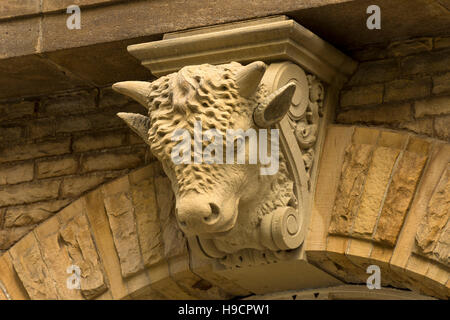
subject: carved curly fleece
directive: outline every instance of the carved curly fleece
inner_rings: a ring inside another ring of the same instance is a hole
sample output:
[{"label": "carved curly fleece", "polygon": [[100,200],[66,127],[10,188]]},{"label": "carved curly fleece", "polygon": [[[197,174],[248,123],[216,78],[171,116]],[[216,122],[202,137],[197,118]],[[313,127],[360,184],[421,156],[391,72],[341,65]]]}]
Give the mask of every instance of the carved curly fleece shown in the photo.
[{"label": "carved curly fleece", "polygon": [[[224,135],[224,145],[226,129],[235,128],[235,119],[242,116],[251,117],[256,106],[268,94],[262,85],[252,99],[247,99],[240,96],[233,76],[243,67],[238,63],[233,63],[215,66],[207,64],[183,67],[178,73],[170,74],[162,77],[152,83],[148,100],[150,124],[149,135],[149,144],[154,155],[168,168],[174,172],[176,182],[173,190],[180,196],[190,190],[194,190],[201,193],[211,191],[216,183],[224,183],[230,175],[230,170],[237,170],[231,166],[216,164],[190,164],[174,165],[170,157],[173,147],[179,142],[171,140],[172,133],[177,129],[185,129],[193,136],[194,125],[195,121],[201,121],[203,131],[215,128]],[[280,155],[280,167],[277,175],[263,177],[272,180],[272,189],[277,198],[262,205],[267,211],[286,204],[293,197],[292,182],[288,177],[284,156]],[[203,148],[207,145],[209,141],[203,141]],[[192,158],[194,154],[192,142],[191,150]]]}]

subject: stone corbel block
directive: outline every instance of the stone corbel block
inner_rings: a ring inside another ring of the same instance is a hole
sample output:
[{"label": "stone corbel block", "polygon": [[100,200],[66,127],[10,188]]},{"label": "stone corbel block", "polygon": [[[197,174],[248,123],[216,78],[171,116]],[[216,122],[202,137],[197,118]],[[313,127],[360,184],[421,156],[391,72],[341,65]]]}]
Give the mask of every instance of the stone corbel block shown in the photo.
[{"label": "stone corbel block", "polygon": [[[333,47],[286,16],[277,16],[258,20],[234,23],[168,34],[160,41],[128,46],[129,52],[140,60],[152,73],[160,78],[152,83],[131,81],[115,84],[114,89],[135,99],[150,111],[147,117],[135,114],[119,114],[135,132],[145,140],[161,163],[171,182],[176,199],[175,215],[181,229],[188,238],[190,250],[197,256],[217,260],[219,269],[224,268],[226,278],[247,277],[233,271],[228,275],[226,270],[279,263],[296,270],[316,274],[323,286],[336,282],[306,262],[304,245],[310,222],[320,152],[324,139],[326,125],[332,118],[339,89],[356,68],[355,62]],[[194,164],[182,164],[178,167],[171,158],[170,135],[177,127],[194,129],[194,119],[203,119],[204,129],[214,128],[224,132],[229,129],[256,130],[261,140],[260,128],[279,129],[280,158],[279,171],[270,178],[258,178],[254,167],[245,165],[231,169],[215,164]],[[295,281],[284,282],[287,277],[278,280],[282,289],[298,286]],[[246,178],[235,178],[236,174]]]},{"label": "stone corbel block", "polygon": [[129,46],[127,50],[156,76],[164,75],[178,70],[184,66],[207,63],[214,64],[220,64],[235,61],[245,64],[255,61],[263,61],[267,63],[283,61],[291,61],[301,67],[307,72],[312,73],[327,83],[339,86],[353,73],[356,67],[356,62],[293,20],[285,16],[279,16],[257,20],[233,23],[187,31],[165,34],[163,40]]}]

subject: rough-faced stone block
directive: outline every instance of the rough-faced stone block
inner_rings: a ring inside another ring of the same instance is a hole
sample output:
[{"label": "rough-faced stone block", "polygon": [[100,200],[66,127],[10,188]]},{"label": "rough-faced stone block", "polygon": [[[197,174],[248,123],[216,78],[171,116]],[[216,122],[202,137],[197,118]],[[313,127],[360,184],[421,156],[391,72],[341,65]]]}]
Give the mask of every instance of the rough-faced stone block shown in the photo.
[{"label": "rough-faced stone block", "polygon": [[70,152],[70,139],[66,139],[58,140],[46,141],[38,143],[31,143],[0,148],[0,163],[13,161],[33,159],[48,156],[53,156],[65,154]]},{"label": "rough-faced stone block", "polygon": [[407,103],[402,103],[398,104],[384,104],[379,106],[367,108],[355,109],[343,111],[340,112],[337,117],[337,122],[349,124],[360,123],[389,124],[403,122],[412,120],[411,104]]},{"label": "rough-faced stone block", "polygon": [[418,118],[425,116],[430,116],[441,115],[450,113],[450,96],[444,96],[440,97],[434,97],[426,99],[415,101],[415,117]]},{"label": "rough-faced stone block", "polygon": [[438,117],[434,119],[434,127],[436,134],[438,138],[446,141],[450,141],[450,125],[449,127],[450,120],[450,116],[441,116],[443,117]]},{"label": "rough-faced stone block", "polygon": [[37,163],[37,175],[39,179],[73,174],[77,172],[78,167],[78,163],[77,158],[71,157],[69,158],[60,159],[54,160],[50,160],[42,161]]},{"label": "rough-faced stone block", "polygon": [[112,233],[115,245],[119,258],[123,277],[128,277],[135,274],[143,269],[143,264],[142,259],[136,226],[136,222],[133,205],[131,198],[129,182],[127,177],[123,177],[103,187],[104,199],[104,203]]},{"label": "rough-faced stone block", "polygon": [[33,180],[34,172],[34,167],[33,163],[25,163],[17,165],[9,166],[0,166],[0,185],[9,184],[15,184],[23,182],[27,182]]},{"label": "rough-faced stone block", "polygon": [[367,144],[352,144],[347,148],[342,168],[341,179],[335,201],[335,204],[330,224],[329,231],[332,234],[346,235],[350,233],[353,222],[359,208],[360,196],[364,189],[364,185],[374,150],[374,146]]},{"label": "rough-faced stone block", "polygon": [[433,88],[432,93],[435,94],[449,93],[450,91],[450,72],[447,72],[447,73],[440,75],[433,76]]},{"label": "rough-faced stone block", "polygon": [[417,38],[411,40],[394,42],[389,45],[387,49],[390,56],[396,57],[403,56],[407,56],[418,53],[427,51],[431,51],[433,48],[433,38]]},{"label": "rough-faced stone block", "polygon": [[24,117],[28,117],[33,115],[35,110],[35,103],[30,101],[24,101],[20,102],[7,104],[1,104],[0,107],[0,121],[8,120],[17,119]]},{"label": "rough-faced stone block", "polygon": [[37,120],[28,122],[29,134],[29,138],[34,139],[38,139],[46,137],[54,136],[55,132],[55,120],[51,118],[46,118],[48,119]]},{"label": "rough-faced stone block", "polygon": [[431,87],[431,80],[428,78],[423,78],[421,79],[409,80],[405,79],[392,81],[386,84],[386,90],[384,98],[385,103],[386,102],[400,101],[404,100],[422,98],[430,95]]},{"label": "rough-faced stone block", "polygon": [[47,201],[29,205],[10,207],[6,209],[6,212],[4,225],[6,228],[19,227],[37,224],[45,220],[57,212],[71,202],[68,200],[56,200],[52,201]]},{"label": "rough-faced stone block", "polygon": [[402,73],[407,75],[420,74],[430,74],[437,73],[450,70],[450,50],[439,51],[427,52],[403,58],[401,65]]},{"label": "rough-faced stone block", "polygon": [[61,190],[61,195],[64,197],[74,198],[79,196],[83,193],[87,191],[92,189],[101,184],[109,178],[104,175],[91,175],[89,176],[80,176],[64,178],[62,183]]},{"label": "rough-faced stone block", "polygon": [[31,299],[38,300],[56,300],[58,297],[55,281],[50,277],[50,273],[46,264],[41,254],[39,244],[36,239],[34,233],[30,233],[9,251],[15,269],[27,292]]},{"label": "rough-faced stone block", "polygon": [[76,152],[82,152],[99,149],[105,149],[112,148],[124,145],[125,139],[125,133],[105,133],[85,135],[78,138],[74,139],[73,146],[73,150]]},{"label": "rough-faced stone block", "polygon": [[376,84],[374,85],[357,87],[353,87],[352,89],[341,92],[341,96],[340,101],[341,107],[361,106],[365,105],[376,104],[382,103],[384,86],[381,84]]},{"label": "rough-faced stone block", "polygon": [[17,185],[0,187],[0,206],[5,206],[28,203],[36,202],[45,200],[56,199],[58,196],[59,191],[60,181],[39,181],[35,182]]},{"label": "rough-faced stone block", "polygon": [[156,200],[154,175],[155,176],[153,165],[135,171],[129,175],[130,187],[136,220],[139,240],[141,248],[143,261],[146,266],[152,265],[161,261],[164,257],[164,246],[162,240],[162,231],[158,212],[158,208]]},{"label": "rough-faced stone block", "polygon": [[385,195],[391,173],[400,151],[399,149],[386,148],[381,146],[376,148],[373,153],[372,162],[369,168],[358,212],[353,226],[352,233],[366,238],[370,239],[374,230],[384,195]]},{"label": "rough-faced stone block", "polygon": [[432,258],[436,256],[445,263],[448,263],[448,246],[450,242],[449,240],[448,227],[448,218],[450,203],[448,197],[450,193],[450,166],[449,165],[442,174],[441,178],[432,195],[427,207],[427,211],[420,225],[419,225],[415,239],[421,253]]},{"label": "rough-faced stone block", "polygon": [[400,158],[392,176],[392,180],[388,189],[384,203],[373,239],[391,246],[395,245],[399,233],[408,210],[424,166],[427,159],[427,155],[420,154],[412,152],[407,149]]},{"label": "rough-faced stone block", "polygon": [[429,118],[425,118],[427,119],[419,119],[411,121],[407,121],[399,123],[399,128],[409,130],[417,134],[422,134],[430,136],[434,135],[433,134],[433,119]]},{"label": "rough-faced stone block", "polygon": [[1,250],[5,250],[9,249],[9,248],[35,228],[35,225],[26,225],[28,226],[20,227],[8,228],[0,230],[0,248]]},{"label": "rough-faced stone block", "polygon": [[[58,216],[60,223],[60,229],[58,235],[64,245],[64,248],[69,256],[72,264],[78,266],[81,271],[81,278],[80,287],[82,296],[87,299],[93,299],[102,293],[107,290],[107,286],[102,265],[95,247],[88,223],[84,211],[84,201],[79,201],[64,209]],[[69,221],[65,221],[67,215],[74,216]]]},{"label": "rough-faced stone block", "polygon": [[83,172],[90,172],[102,170],[117,170],[129,168],[134,168],[143,163],[143,153],[131,152],[130,151],[125,153],[108,153],[88,156],[82,159],[81,167]]},{"label": "rough-faced stone block", "polygon": [[12,142],[21,138],[23,134],[23,130],[22,127],[16,126],[12,127],[0,127],[0,143]]},{"label": "rough-faced stone block", "polygon": [[395,79],[400,73],[398,65],[396,61],[392,59],[385,60],[364,62],[359,65],[357,70],[350,80],[348,84],[352,86],[361,85],[365,85],[375,83],[384,83]]},{"label": "rough-faced stone block", "polygon": [[96,106],[96,99],[98,94],[97,90],[93,90],[89,91],[81,91],[74,93],[63,94],[49,97],[43,100],[41,104],[41,107],[47,115],[63,115],[63,116],[80,113],[86,113],[95,110]]}]

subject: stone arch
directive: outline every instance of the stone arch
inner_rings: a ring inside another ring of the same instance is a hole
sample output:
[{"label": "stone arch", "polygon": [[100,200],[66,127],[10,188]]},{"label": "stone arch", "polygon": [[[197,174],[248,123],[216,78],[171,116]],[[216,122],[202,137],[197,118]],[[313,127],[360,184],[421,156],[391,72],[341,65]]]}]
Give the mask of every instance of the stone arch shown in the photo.
[{"label": "stone arch", "polygon": [[[335,280],[334,284],[364,284],[368,276],[366,267],[373,264],[380,266],[382,285],[411,290],[428,297],[449,298],[448,245],[448,197],[450,148],[447,143],[406,133],[383,129],[333,125],[328,128],[318,168],[318,175],[309,231],[305,241],[306,261],[329,275],[308,269],[317,279],[325,275]],[[219,299],[283,291],[272,283],[262,288],[242,280],[246,270],[221,270],[211,261],[197,259],[190,251],[186,240],[178,228],[173,214],[174,200],[169,181],[158,163],[154,163],[104,185],[82,197],[36,228],[6,252],[0,259],[0,299],[7,299]],[[78,265],[82,272],[80,291],[67,289],[67,266]],[[295,261],[290,264],[277,263],[258,267],[261,272],[301,268],[300,261]],[[318,288],[326,286],[324,281],[315,280]],[[274,276],[279,280],[286,276],[283,271]]]}]

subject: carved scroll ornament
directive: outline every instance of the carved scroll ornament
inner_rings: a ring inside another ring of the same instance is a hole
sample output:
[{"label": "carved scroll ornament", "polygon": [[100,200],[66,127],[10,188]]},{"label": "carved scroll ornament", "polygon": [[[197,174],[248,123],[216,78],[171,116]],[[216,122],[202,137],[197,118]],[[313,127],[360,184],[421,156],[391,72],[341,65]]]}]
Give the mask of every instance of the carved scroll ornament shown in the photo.
[{"label": "carved scroll ornament", "polygon": [[[311,170],[324,93],[323,85],[313,76],[307,74],[298,66],[289,62],[272,64],[268,67],[262,62],[254,62],[246,66],[234,62],[215,66],[207,64],[183,67],[180,71],[162,77],[151,83],[131,81],[117,83],[112,87],[117,91],[133,98],[148,109],[148,117],[136,114],[118,114],[149,146],[162,165],[171,182],[176,199],[176,215],[179,226],[189,239],[191,249],[205,256],[216,259],[230,267],[266,263],[289,257],[302,244],[306,230],[305,213],[309,199],[309,177]],[[247,149],[245,133],[256,132],[258,143],[265,142],[272,147],[276,142],[272,129],[279,129],[280,147],[278,170],[274,174],[262,175],[261,170],[267,163],[249,161],[249,150],[243,163],[225,163],[226,154],[214,154],[215,163],[196,161],[197,151],[219,142],[225,146],[229,129],[245,134],[237,137]],[[172,134],[179,131],[190,133],[194,138],[188,149],[192,152],[192,161],[174,162],[173,154],[178,142]],[[222,135],[210,140],[202,140],[200,146],[196,145],[195,135],[198,128],[203,132],[214,129]]]}]

